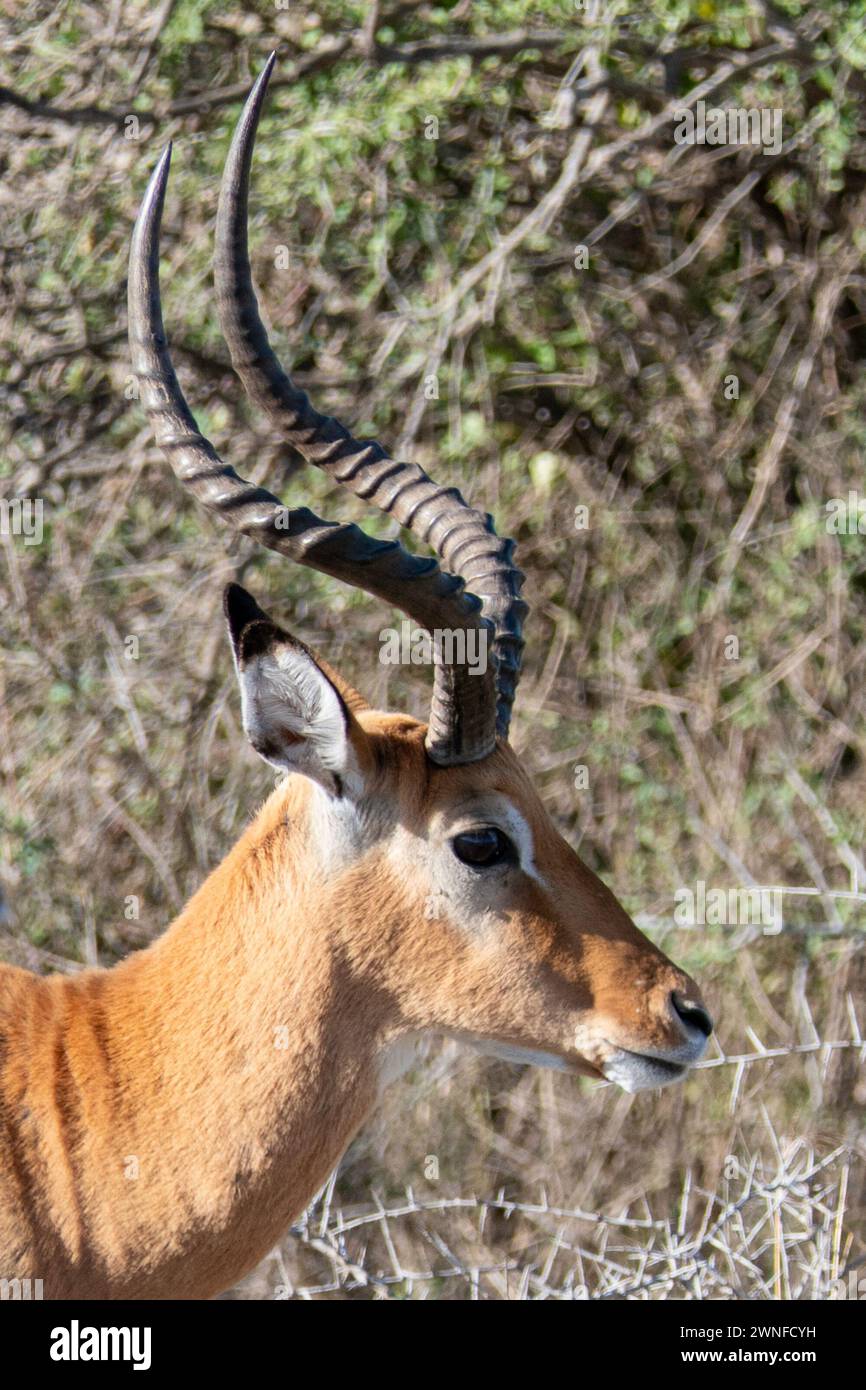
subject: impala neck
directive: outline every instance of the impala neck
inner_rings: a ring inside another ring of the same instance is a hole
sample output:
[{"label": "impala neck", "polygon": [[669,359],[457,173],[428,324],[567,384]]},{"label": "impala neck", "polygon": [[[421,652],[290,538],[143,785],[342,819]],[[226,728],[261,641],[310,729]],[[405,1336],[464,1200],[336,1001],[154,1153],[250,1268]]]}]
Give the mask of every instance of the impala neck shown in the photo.
[{"label": "impala neck", "polygon": [[94,1129],[76,1205],[94,1216],[78,1222],[79,1268],[89,1267],[98,1295],[101,1266],[115,1296],[183,1297],[187,1289],[226,1289],[265,1256],[323,1183],[375,1101],[380,1071],[397,1030],[393,998],[365,980],[364,961],[353,960],[335,889],[340,875],[324,872],[316,819],[323,814],[319,791],[293,777],[291,789],[276,792],[250,829],[159,941],[109,972],[88,973],[66,984],[80,1003],[79,1056],[71,1058],[71,1070],[84,1066],[82,1037],[98,1041],[104,1053],[102,1102],[111,1111]]}]

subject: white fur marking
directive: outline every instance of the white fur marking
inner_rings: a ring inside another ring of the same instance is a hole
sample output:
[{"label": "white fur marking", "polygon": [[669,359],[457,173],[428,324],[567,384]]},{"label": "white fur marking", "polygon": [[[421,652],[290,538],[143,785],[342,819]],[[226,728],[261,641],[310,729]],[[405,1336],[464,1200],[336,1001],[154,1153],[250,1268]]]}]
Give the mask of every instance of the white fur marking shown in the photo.
[{"label": "white fur marking", "polygon": [[280,644],[270,652],[255,658],[241,675],[242,718],[245,730],[253,743],[281,747],[281,734],[292,735],[302,740],[299,744],[286,741],[277,759],[267,758],[275,765],[314,776],[317,770],[341,777],[352,796],[362,792],[362,779],[347,736],[345,715],[340,698],[330,681],[307,654],[286,644]]},{"label": "white fur marking", "polygon": [[508,832],[517,846],[521,869],[530,877],[544,886],[544,881],[536,868],[534,856],[534,843],[530,826],[523,816],[512,803],[503,797],[502,799],[506,809],[506,824],[501,827]]}]

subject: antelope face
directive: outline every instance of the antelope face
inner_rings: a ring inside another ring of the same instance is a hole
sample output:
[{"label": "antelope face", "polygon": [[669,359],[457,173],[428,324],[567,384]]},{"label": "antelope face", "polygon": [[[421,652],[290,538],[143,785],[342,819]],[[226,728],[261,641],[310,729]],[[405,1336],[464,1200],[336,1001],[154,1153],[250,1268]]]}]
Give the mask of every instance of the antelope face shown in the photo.
[{"label": "antelope face", "polygon": [[399,979],[413,982],[403,993],[404,1009],[418,1024],[449,1033],[507,1060],[538,1063],[607,1078],[631,1092],[678,1081],[703,1054],[713,1026],[696,985],[639,931],[615,897],[558,833],[512,749],[503,743],[482,763],[451,769],[431,768],[423,753],[423,727],[399,717],[358,714],[381,765],[391,770],[389,791],[399,809],[382,850],[389,896],[412,894],[406,922],[390,941]]},{"label": "antelope face", "polygon": [[289,635],[274,625],[244,591],[232,586],[227,603],[241,685],[244,725],[253,745],[271,764],[304,775],[309,785],[302,797],[319,903],[332,901],[327,915],[360,977],[395,1000],[400,1022],[395,1036],[440,1032],[462,1039],[506,1060],[540,1063],[612,1080],[631,1092],[679,1080],[702,1055],[712,1024],[694,983],[641,934],[616,899],[557,833],[511,747],[501,740],[486,758],[466,765],[439,767],[427,756],[425,726],[405,716],[376,713]]}]

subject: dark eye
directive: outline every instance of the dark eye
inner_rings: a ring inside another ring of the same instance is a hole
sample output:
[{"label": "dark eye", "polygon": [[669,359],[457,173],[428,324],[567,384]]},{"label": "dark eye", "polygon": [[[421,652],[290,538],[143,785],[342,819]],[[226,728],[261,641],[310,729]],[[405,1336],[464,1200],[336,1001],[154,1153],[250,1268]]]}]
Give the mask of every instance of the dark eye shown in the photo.
[{"label": "dark eye", "polygon": [[452,841],[452,847],[457,858],[469,866],[479,868],[488,868],[504,862],[516,862],[517,856],[513,843],[504,833],[492,826],[457,834]]}]

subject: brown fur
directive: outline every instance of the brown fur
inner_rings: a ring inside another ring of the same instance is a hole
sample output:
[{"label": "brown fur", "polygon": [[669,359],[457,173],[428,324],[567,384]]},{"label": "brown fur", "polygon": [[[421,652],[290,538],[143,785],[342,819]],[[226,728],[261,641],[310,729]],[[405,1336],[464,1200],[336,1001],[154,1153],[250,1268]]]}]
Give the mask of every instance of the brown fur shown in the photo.
[{"label": "brown fur", "polygon": [[[275,790],[249,829],[160,940],[111,969],[44,978],[0,965],[0,1277],[43,1278],[46,1298],[202,1298],[228,1288],[262,1259],[318,1190],[375,1103],[382,1062],[397,1040],[429,1029],[545,1050],[588,1074],[599,1075],[600,1053],[574,1048],[574,1019],[608,1018],[636,1048],[670,1043],[672,1025],[662,1002],[673,987],[697,998],[692,983],[640,934],[615,899],[554,831],[531,784],[507,745],[478,765],[436,769],[424,754],[422,726],[404,717],[372,713],[349,691],[352,746],[368,781],[361,813],[372,827],[370,850],[328,872],[310,822],[316,788],[294,775]],[[394,848],[406,834],[425,840],[432,816],[463,798],[504,791],[533,828],[536,862],[545,885],[519,874],[507,904],[493,905],[496,930],[476,936],[461,923],[426,916],[423,874],[406,873]]]}]

